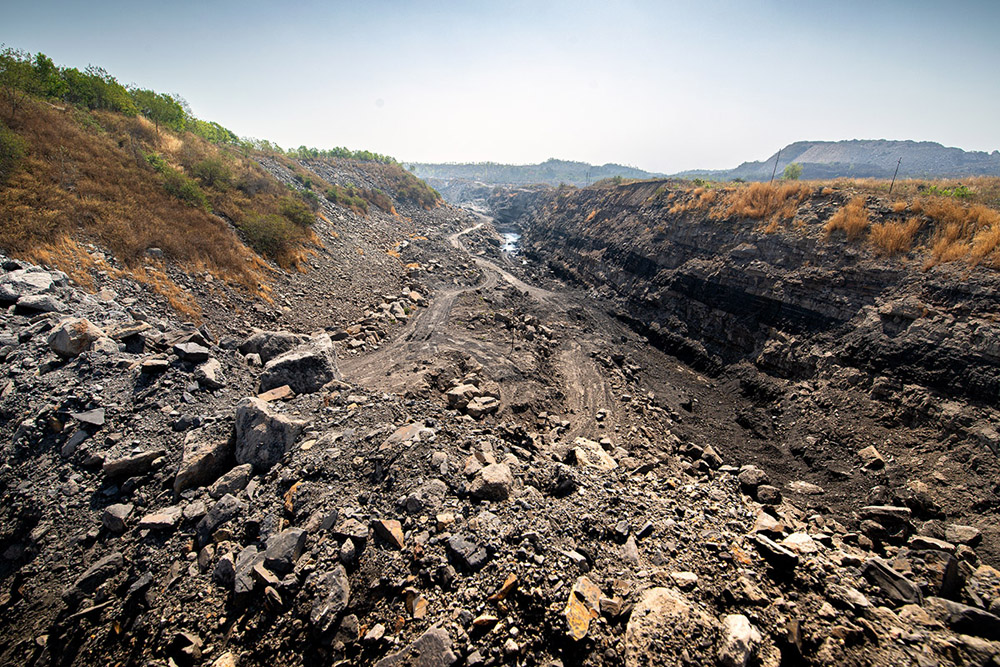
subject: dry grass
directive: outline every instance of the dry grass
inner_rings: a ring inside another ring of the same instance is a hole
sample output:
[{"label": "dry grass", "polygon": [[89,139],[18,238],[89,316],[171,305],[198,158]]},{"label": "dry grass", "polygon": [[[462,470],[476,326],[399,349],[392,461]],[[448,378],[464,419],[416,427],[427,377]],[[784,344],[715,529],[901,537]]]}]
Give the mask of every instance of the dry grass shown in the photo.
[{"label": "dry grass", "polygon": [[869,239],[878,254],[892,256],[910,252],[913,246],[914,241],[924,222],[918,217],[914,215],[905,222],[894,220],[872,224],[870,230]]},{"label": "dry grass", "polygon": [[779,184],[753,183],[752,184],[727,191],[722,199],[722,205],[713,210],[712,217],[716,219],[733,218],[740,218],[760,220],[768,220],[775,218],[793,219],[799,207],[813,192],[812,186],[801,183],[783,183]]},{"label": "dry grass", "polygon": [[869,227],[870,223],[869,212],[866,205],[866,199],[862,196],[857,196],[831,216],[824,227],[824,232],[828,238],[835,230],[841,230],[845,232],[848,241],[852,241],[862,236]]}]

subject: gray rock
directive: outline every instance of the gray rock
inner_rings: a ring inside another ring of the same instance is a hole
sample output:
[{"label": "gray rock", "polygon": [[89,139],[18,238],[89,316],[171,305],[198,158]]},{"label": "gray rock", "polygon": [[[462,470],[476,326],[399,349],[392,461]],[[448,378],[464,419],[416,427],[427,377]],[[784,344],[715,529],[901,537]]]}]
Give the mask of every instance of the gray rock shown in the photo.
[{"label": "gray rock", "polygon": [[449,667],[458,661],[458,656],[454,653],[452,641],[447,631],[440,627],[435,626],[428,630],[412,643],[400,651],[389,655],[376,662],[374,667]]},{"label": "gray rock", "polygon": [[332,571],[321,573],[317,572],[310,576],[306,585],[311,585],[316,591],[316,600],[310,613],[310,621],[320,633],[328,633],[347,606],[350,596],[350,585],[343,565],[337,565]]},{"label": "gray rock", "polygon": [[776,505],[781,503],[782,497],[780,489],[771,485],[766,484],[762,484],[756,488],[755,495],[756,500],[761,503],[764,504]]},{"label": "gray rock", "polygon": [[68,318],[61,321],[48,336],[47,343],[51,350],[61,357],[66,358],[72,358],[91,348],[94,341],[105,336],[104,332],[86,319],[78,318]]},{"label": "gray rock", "polygon": [[754,496],[758,487],[763,484],[768,484],[769,480],[767,474],[762,470],[752,465],[748,465],[743,467],[738,475],[738,480],[743,491]]},{"label": "gray rock", "polygon": [[202,386],[210,390],[220,389],[226,385],[226,381],[222,373],[221,364],[217,359],[212,358],[206,361],[197,367],[194,373],[194,379]]},{"label": "gray rock", "polygon": [[151,470],[155,461],[167,455],[165,450],[153,450],[118,459],[104,461],[103,470],[105,476],[111,479],[123,479],[143,475]]},{"label": "gray rock", "polygon": [[1000,641],[1000,617],[981,609],[967,605],[936,597],[928,597],[927,602],[928,611],[942,620],[953,630],[960,633],[982,637],[996,641]]},{"label": "gray rock", "polygon": [[462,570],[474,572],[482,568],[487,562],[489,557],[486,549],[467,538],[460,535],[454,535],[448,538],[447,544],[448,552],[457,566]]},{"label": "gray rock", "polygon": [[194,431],[185,437],[183,453],[174,482],[174,490],[176,494],[186,489],[205,485],[210,483],[226,470],[230,464],[233,454],[233,447],[228,439],[202,440],[207,436],[199,431]]},{"label": "gray rock", "polygon": [[703,641],[707,647],[711,646],[710,639],[715,630],[713,620],[677,590],[661,587],[644,590],[639,601],[631,613],[625,632],[625,666],[632,667],[651,665],[672,665],[687,662],[693,664],[709,664],[712,660],[705,655],[692,655],[686,660],[681,660],[679,654],[686,646],[688,651],[693,651]]},{"label": "gray rock", "polygon": [[235,494],[247,487],[253,468],[251,464],[242,464],[236,466],[226,473],[212,484],[209,490],[209,494],[213,499],[217,499],[227,494]]},{"label": "gray rock", "polygon": [[124,565],[124,556],[119,552],[115,552],[99,560],[86,570],[74,583],[71,587],[64,592],[63,597],[69,602],[79,601],[79,599],[94,592],[100,585],[120,571]]},{"label": "gray rock", "polygon": [[16,305],[17,311],[34,312],[65,312],[67,308],[66,304],[49,294],[26,295],[18,299]]},{"label": "gray rock", "polygon": [[171,506],[146,515],[139,522],[138,527],[141,529],[165,531],[174,529],[180,520],[183,513],[181,508],[177,506]]},{"label": "gray rock", "polygon": [[265,363],[303,343],[303,337],[287,331],[266,332],[256,332],[240,344],[238,348],[239,352],[245,356],[252,354],[256,355],[261,363]]},{"label": "gray rock", "polygon": [[758,534],[753,537],[758,551],[765,560],[773,567],[777,570],[784,572],[790,571],[798,565],[799,559],[798,555],[763,535]]},{"label": "gray rock", "polygon": [[264,564],[268,568],[279,573],[288,573],[294,568],[296,562],[303,552],[306,540],[306,532],[299,528],[288,528],[268,539],[265,554]]},{"label": "gray rock", "polygon": [[213,571],[213,581],[221,587],[228,589],[234,586],[236,572],[235,565],[235,561],[231,553],[227,553],[222,556],[217,563]]},{"label": "gray rock", "polygon": [[446,392],[446,397],[450,407],[464,410],[472,399],[482,394],[479,388],[472,384],[461,384]]},{"label": "gray rock", "polygon": [[267,470],[280,460],[304,429],[306,422],[273,412],[267,403],[256,398],[249,397],[242,400],[237,407],[235,430],[236,434],[235,456],[238,463],[250,463],[258,470]]},{"label": "gray rock", "polygon": [[126,525],[125,521],[134,509],[133,504],[114,504],[106,508],[102,516],[102,523],[107,530],[114,533],[123,533],[126,529]]},{"label": "gray rock", "polygon": [[180,343],[173,346],[173,352],[181,359],[193,363],[200,363],[208,361],[210,354],[210,350],[206,347],[197,343],[191,342]]},{"label": "gray rock", "polygon": [[910,604],[920,604],[922,600],[921,590],[911,581],[895,570],[885,561],[877,557],[868,560],[862,568],[862,575],[871,583],[879,588],[885,597],[897,605]]},{"label": "gray rock", "polygon": [[508,465],[504,463],[495,463],[485,467],[478,471],[470,486],[470,493],[476,498],[495,501],[505,500],[510,496],[514,481],[511,471]]},{"label": "gray rock", "polygon": [[70,416],[77,421],[92,427],[102,427],[105,423],[105,408],[98,408],[88,411],[71,413]]},{"label": "gray rock", "polygon": [[238,596],[242,596],[253,592],[256,585],[256,578],[254,575],[254,570],[256,566],[263,563],[264,558],[264,554],[259,552],[255,546],[251,545],[246,547],[240,552],[235,561],[233,579],[233,587],[234,593]]},{"label": "gray rock", "polygon": [[314,338],[309,342],[266,362],[260,381],[260,391],[265,391],[288,384],[296,394],[311,393],[317,391],[329,382],[340,377],[336,364],[336,359],[332,341],[326,334]]},{"label": "gray rock", "polygon": [[755,647],[761,640],[761,635],[751,624],[748,618],[741,614],[730,614],[723,619],[718,649],[717,660],[722,667],[745,667],[753,653]]},{"label": "gray rock", "polygon": [[488,396],[481,396],[473,399],[468,403],[465,409],[467,414],[478,420],[488,414],[494,413],[498,411],[501,402],[496,397]]},{"label": "gray rock", "polygon": [[966,544],[974,547],[981,539],[981,534],[980,530],[972,526],[956,524],[948,524],[945,529],[945,537],[947,541],[956,544]]},{"label": "gray rock", "polygon": [[202,542],[207,542],[208,538],[220,527],[232,520],[246,508],[245,504],[230,494],[221,498],[198,523],[197,530]]}]

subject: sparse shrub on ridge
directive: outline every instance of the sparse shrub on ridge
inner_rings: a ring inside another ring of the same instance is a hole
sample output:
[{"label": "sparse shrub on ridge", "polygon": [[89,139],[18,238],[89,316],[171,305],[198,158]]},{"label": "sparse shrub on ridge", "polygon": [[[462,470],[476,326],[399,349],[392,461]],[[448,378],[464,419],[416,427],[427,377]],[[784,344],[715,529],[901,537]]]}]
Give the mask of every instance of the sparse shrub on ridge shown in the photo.
[{"label": "sparse shrub on ridge", "polygon": [[853,197],[849,203],[834,213],[826,223],[824,230],[827,237],[837,230],[841,230],[845,232],[848,241],[852,241],[862,236],[868,228],[870,223],[869,214],[864,196]]},{"label": "sparse shrub on ridge", "polygon": [[923,223],[918,216],[912,216],[905,222],[894,220],[872,224],[870,229],[869,238],[877,253],[889,256],[907,253],[912,249],[914,241]]}]

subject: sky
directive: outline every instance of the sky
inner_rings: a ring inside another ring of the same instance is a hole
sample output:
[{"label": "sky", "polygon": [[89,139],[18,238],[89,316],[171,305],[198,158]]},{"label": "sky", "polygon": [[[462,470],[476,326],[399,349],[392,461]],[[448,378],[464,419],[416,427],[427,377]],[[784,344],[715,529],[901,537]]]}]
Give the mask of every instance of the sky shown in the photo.
[{"label": "sky", "polygon": [[61,66],[101,65],[121,82],[182,95],[198,117],[220,123],[242,136],[264,138],[283,146],[346,147],[390,154],[403,161],[534,163],[553,157],[601,164],[613,162],[657,172],[735,167],[743,161],[766,159],[780,147],[799,140],[906,139],[934,141],[968,150],[1000,150],[1000,0],[905,1],[731,0],[587,0],[435,1],[367,0],[315,2],[122,2],[33,0],[4,6],[0,12],[0,43],[46,54]]}]

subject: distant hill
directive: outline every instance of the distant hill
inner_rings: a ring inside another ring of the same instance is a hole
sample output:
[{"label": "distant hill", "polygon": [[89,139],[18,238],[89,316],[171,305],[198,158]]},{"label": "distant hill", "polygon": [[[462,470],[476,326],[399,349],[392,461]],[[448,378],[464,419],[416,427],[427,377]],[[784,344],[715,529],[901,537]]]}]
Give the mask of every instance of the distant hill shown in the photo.
[{"label": "distant hill", "polygon": [[842,141],[803,141],[790,144],[763,161],[745,162],[734,169],[724,170],[688,170],[675,175],[683,177],[706,177],[719,180],[730,180],[738,178],[750,181],[768,180],[774,170],[776,157],[778,177],[788,164],[795,162],[803,166],[802,179],[822,179],[840,177],[864,177],[891,178],[900,157],[899,178],[956,177],[978,175],[1000,176],[1000,152],[966,151],[931,142],[880,140],[846,140]]},{"label": "distant hill", "polygon": [[661,176],[637,168],[610,163],[598,166],[580,162],[561,160],[552,158],[540,164],[528,165],[511,165],[492,163],[406,163],[407,168],[420,178],[439,182],[455,180],[474,181],[489,185],[515,185],[546,184],[557,186],[563,183],[578,186],[585,186],[600,180],[617,176],[630,179],[643,179]]}]

